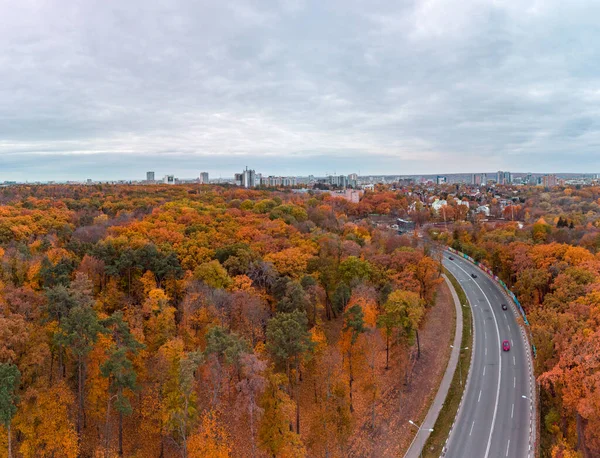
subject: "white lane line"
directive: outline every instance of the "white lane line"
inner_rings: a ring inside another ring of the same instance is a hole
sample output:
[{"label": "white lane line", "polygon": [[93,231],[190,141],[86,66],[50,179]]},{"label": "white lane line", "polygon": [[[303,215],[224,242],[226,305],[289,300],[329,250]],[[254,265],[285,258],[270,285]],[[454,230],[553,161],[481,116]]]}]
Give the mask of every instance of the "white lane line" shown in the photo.
[{"label": "white lane line", "polygon": [[513,387],[516,388],[516,377],[515,375],[514,380]]},{"label": "white lane line", "polygon": [[516,365],[516,360],[514,355],[513,358],[513,365]]},{"label": "white lane line", "polygon": [[511,413],[511,420],[514,416],[514,403],[512,404]]},{"label": "white lane line", "polygon": [[511,347],[514,347],[514,342],[512,338],[511,341]]},{"label": "white lane line", "polygon": [[[498,379],[495,404],[492,420],[492,423],[489,434],[488,441],[484,458],[488,458],[490,450],[491,445],[492,435],[494,430],[498,407],[499,400],[500,388],[502,369],[502,363],[501,350],[499,345],[498,349],[499,365]],[[479,284],[473,280],[475,284],[483,294],[489,306],[492,311],[492,315],[494,319],[497,335],[498,342],[500,342],[500,336],[498,324],[496,317],[490,302],[487,296]],[[456,263],[456,266],[468,275],[466,271]]]},{"label": "white lane line", "polygon": [[486,370],[486,366],[484,366],[483,371],[483,376],[485,376]]},{"label": "white lane line", "polygon": [[508,456],[510,444],[510,438],[508,441],[506,453],[506,456]]},{"label": "white lane line", "polygon": [[473,430],[474,424],[474,420],[472,423],[472,427],[471,425],[469,436],[471,436]]},{"label": "white lane line", "polygon": [[487,357],[487,346],[485,349],[485,354]]},{"label": "white lane line", "polygon": [[478,398],[478,402],[480,402],[481,394],[482,394],[482,390],[480,390]]}]

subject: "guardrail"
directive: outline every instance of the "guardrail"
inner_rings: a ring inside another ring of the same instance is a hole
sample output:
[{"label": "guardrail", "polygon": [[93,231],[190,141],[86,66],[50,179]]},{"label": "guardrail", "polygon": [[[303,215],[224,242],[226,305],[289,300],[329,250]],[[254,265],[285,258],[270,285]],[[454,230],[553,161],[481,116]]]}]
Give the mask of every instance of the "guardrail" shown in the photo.
[{"label": "guardrail", "polygon": [[475,260],[466,254],[454,249],[450,247],[447,247],[447,250],[470,261],[484,271],[495,281],[502,286],[504,290],[514,302],[517,306],[523,318],[526,325],[529,326],[529,323],[527,319],[526,314],[515,294],[508,288],[504,281],[494,274],[493,271],[483,264]]}]

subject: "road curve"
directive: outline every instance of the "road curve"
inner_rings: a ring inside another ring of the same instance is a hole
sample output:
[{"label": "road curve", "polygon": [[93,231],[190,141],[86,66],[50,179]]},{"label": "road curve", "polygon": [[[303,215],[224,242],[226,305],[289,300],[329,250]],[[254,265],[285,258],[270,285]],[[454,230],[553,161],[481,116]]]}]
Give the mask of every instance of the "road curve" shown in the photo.
[{"label": "road curve", "polygon": [[[514,308],[503,293],[502,288],[475,266],[457,255],[452,255],[454,260],[449,259],[449,254],[445,252],[443,264],[455,277],[463,288],[472,307],[474,331],[472,364],[463,399],[445,449],[444,458],[462,458],[466,457],[483,458],[515,458],[534,457],[529,441],[533,415],[531,385],[532,378],[528,347],[517,322]],[[502,351],[501,342],[508,339],[512,344],[509,352]],[[501,309],[502,302],[510,306],[506,312]],[[478,276],[474,280],[471,276],[472,272]]]}]

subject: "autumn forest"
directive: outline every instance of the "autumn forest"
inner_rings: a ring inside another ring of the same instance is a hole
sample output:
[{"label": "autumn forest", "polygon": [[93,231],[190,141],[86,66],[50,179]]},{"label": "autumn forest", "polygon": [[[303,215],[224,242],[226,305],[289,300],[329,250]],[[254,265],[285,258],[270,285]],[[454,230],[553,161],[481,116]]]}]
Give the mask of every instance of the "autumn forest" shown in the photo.
[{"label": "autumn forest", "polygon": [[[0,199],[0,371],[2,404],[1,453],[24,457],[131,456],[145,457],[308,456],[343,456],[365,445],[351,443],[358,435],[367,437],[380,420],[375,412],[380,393],[378,375],[387,369],[400,371],[399,354],[407,354],[427,307],[433,305],[440,265],[407,237],[352,221],[362,210],[338,198],[229,188],[93,186],[4,187]],[[385,196],[386,211],[407,208],[404,196]]]},{"label": "autumn forest", "polygon": [[[367,456],[377,442],[411,440],[406,428],[400,435],[383,429],[392,412],[386,409],[389,392],[412,389],[410,378],[420,350],[419,332],[437,305],[443,283],[438,246],[449,245],[488,265],[517,294],[528,315],[536,351],[535,369],[541,395],[541,449],[543,457],[599,456],[600,445],[600,188],[543,190],[525,187],[503,207],[493,194],[475,197],[457,186],[432,190],[450,202],[443,216],[435,212],[419,189],[380,187],[364,195],[358,205],[326,193],[242,189],[226,186],[175,186],[49,185],[0,187],[0,457],[322,457]],[[388,226],[374,223],[375,216],[412,218],[417,228],[402,235]],[[486,198],[497,217],[485,219],[455,202]],[[402,411],[402,402],[391,410]]]}]

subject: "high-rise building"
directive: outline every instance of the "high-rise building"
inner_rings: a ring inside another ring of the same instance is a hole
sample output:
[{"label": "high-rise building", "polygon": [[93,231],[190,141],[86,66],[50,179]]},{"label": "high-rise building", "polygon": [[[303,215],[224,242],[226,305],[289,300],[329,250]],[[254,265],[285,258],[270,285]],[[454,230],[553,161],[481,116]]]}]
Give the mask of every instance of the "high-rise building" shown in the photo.
[{"label": "high-rise building", "polygon": [[556,175],[544,175],[542,178],[541,183],[543,187],[547,188],[551,188],[557,186],[558,182]]},{"label": "high-rise building", "polygon": [[256,186],[256,175],[254,170],[249,170],[246,166],[246,169],[242,172],[242,176],[241,185],[246,188],[252,188]]},{"label": "high-rise building", "polygon": [[151,171],[148,171],[146,175],[146,181],[150,182],[154,182],[155,180],[155,172]]},{"label": "high-rise building", "polygon": [[498,170],[497,175],[496,183],[500,185],[504,185],[512,183],[512,177],[511,172],[507,171],[499,171]]},{"label": "high-rise building", "polygon": [[328,181],[330,185],[335,186],[342,188],[346,188],[348,185],[348,178],[343,175],[334,176],[336,175],[332,176],[328,176]]},{"label": "high-rise building", "polygon": [[165,184],[174,185],[175,183],[175,179],[174,175],[165,175],[163,179],[163,183]]},{"label": "high-rise building", "polygon": [[207,172],[201,172],[200,175],[200,184],[208,184],[209,182],[209,173]]}]

